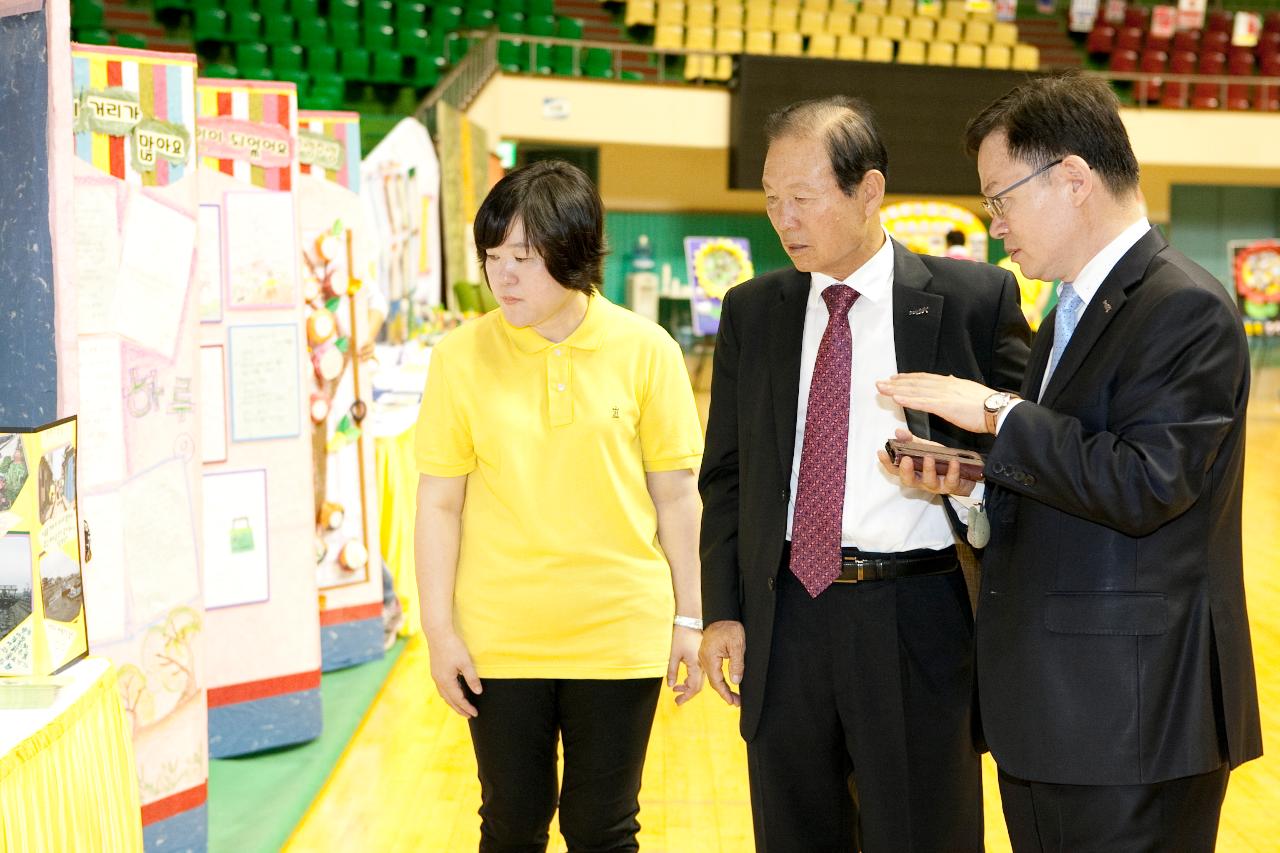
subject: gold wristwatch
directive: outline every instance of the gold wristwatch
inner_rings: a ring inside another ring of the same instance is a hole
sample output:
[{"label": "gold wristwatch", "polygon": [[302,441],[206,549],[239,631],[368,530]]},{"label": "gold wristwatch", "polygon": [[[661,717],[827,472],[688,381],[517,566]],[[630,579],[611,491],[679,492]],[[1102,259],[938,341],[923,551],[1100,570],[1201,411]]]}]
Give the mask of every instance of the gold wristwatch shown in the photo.
[{"label": "gold wristwatch", "polygon": [[997,391],[988,396],[983,403],[986,433],[996,434],[997,421],[1000,413],[1013,402],[1019,399],[1016,395],[1006,392]]}]

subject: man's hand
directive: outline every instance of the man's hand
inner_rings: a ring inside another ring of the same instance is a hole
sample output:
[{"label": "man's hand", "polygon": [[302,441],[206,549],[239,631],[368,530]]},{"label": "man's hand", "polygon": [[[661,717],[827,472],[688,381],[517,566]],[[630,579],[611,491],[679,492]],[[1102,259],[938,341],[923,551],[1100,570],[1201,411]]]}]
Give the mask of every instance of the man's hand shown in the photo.
[{"label": "man's hand", "polygon": [[460,715],[469,718],[477,717],[478,711],[467,699],[459,680],[460,675],[474,695],[482,693],[483,688],[465,644],[457,634],[450,632],[427,637],[432,678],[440,695],[453,710]]},{"label": "man's hand", "polygon": [[[933,458],[926,456],[921,463],[921,468],[917,471],[915,467],[915,459],[904,455],[898,464],[894,465],[885,449],[879,449],[876,454],[882,466],[888,474],[897,478],[903,487],[928,491],[934,494],[967,496],[971,494],[977,482],[960,477],[960,465],[950,465],[944,478],[938,476]],[[900,441],[912,441],[942,447],[940,443],[916,438],[907,429],[896,429],[895,438]]]},{"label": "man's hand", "polygon": [[[667,685],[673,689],[676,704],[681,705],[693,698],[703,687],[703,672],[699,662],[699,645],[702,635],[700,631],[676,625],[673,629],[671,650],[667,675]],[[679,668],[682,661],[685,667],[686,677],[683,683],[679,683]]]},{"label": "man's hand", "polygon": [[934,414],[967,431],[981,434],[986,433],[984,403],[994,390],[973,381],[927,373],[894,374],[876,383],[878,391],[902,407]]},{"label": "man's hand", "polygon": [[[720,620],[705,627],[699,654],[702,670],[712,688],[729,704],[736,707],[741,707],[741,696],[728,685],[730,681],[735,687],[741,683],[744,671],[745,629],[741,622]],[[724,678],[723,663],[728,660],[728,682]]]}]

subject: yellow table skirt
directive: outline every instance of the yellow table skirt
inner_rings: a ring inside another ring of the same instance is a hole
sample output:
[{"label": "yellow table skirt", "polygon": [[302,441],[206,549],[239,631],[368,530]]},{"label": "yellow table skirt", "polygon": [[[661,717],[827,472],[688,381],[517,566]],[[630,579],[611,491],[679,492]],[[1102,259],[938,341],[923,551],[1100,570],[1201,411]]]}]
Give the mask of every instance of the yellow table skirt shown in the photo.
[{"label": "yellow table skirt", "polygon": [[[141,851],[143,846],[139,799],[130,727],[121,706],[115,671],[106,659],[88,658],[65,671],[74,681],[64,688],[57,705],[49,711],[51,719],[0,757],[0,851]],[[0,711],[0,726],[11,725],[18,714],[29,716],[32,712]],[[70,699],[67,690],[80,694]]]},{"label": "yellow table skirt", "polygon": [[409,428],[396,435],[375,438],[376,479],[379,503],[380,531],[380,545],[394,582],[394,587],[406,616],[399,635],[407,637],[420,631],[419,603],[414,568],[414,531],[418,477],[414,460],[414,428]]}]

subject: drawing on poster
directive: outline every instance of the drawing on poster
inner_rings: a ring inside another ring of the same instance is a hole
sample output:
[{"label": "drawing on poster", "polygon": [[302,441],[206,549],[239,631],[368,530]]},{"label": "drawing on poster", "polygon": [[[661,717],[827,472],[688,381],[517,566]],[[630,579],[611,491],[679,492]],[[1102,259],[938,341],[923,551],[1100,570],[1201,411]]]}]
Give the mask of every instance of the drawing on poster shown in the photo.
[{"label": "drawing on poster", "polygon": [[141,192],[133,192],[127,207],[120,266],[113,309],[115,330],[146,348],[170,358],[174,355],[191,277],[196,235],[196,222],[194,218]]},{"label": "drawing on poster", "polygon": [[79,411],[93,413],[93,417],[84,418],[78,425],[78,459],[80,491],[89,492],[100,486],[121,482],[126,474],[124,426],[124,393],[122,371],[122,344],[113,336],[82,336],[79,340]]},{"label": "drawing on poster", "polygon": [[78,177],[75,184],[74,227],[77,321],[80,334],[111,332],[112,305],[114,301],[121,254],[118,182]]},{"label": "drawing on poster", "polygon": [[21,439],[18,434],[0,434],[0,511],[10,510],[30,475]]},{"label": "drawing on poster", "polygon": [[150,624],[176,606],[189,604],[200,597],[198,539],[195,526],[200,520],[195,516],[187,463],[184,459],[176,457],[152,467],[127,481],[122,490],[122,535],[126,581],[129,590],[131,627]]},{"label": "drawing on poster", "polygon": [[221,321],[223,312],[223,255],[221,209],[219,205],[208,204],[199,206],[198,225],[197,274],[200,311],[199,318],[201,323],[215,323]]},{"label": "drawing on poster", "polygon": [[34,608],[32,575],[31,534],[10,532],[0,539],[0,674],[29,674],[34,666],[31,641],[32,629],[30,617]]},{"label": "drawing on poster", "polygon": [[232,326],[228,331],[230,384],[231,438],[237,442],[296,436],[300,434],[302,418],[300,380],[298,327],[293,324]]},{"label": "drawing on poster", "polygon": [[266,469],[212,473],[204,475],[204,600],[206,609],[232,606],[267,601],[269,597],[269,572]]},{"label": "drawing on poster", "polygon": [[288,193],[264,191],[260,192],[229,192],[224,195],[222,236],[224,241],[225,265],[229,307],[237,309],[293,306],[296,299],[297,253],[292,195]]},{"label": "drawing on poster", "polygon": [[228,457],[227,424],[226,412],[227,408],[224,353],[223,345],[201,346],[200,358],[201,394],[202,398],[201,421],[202,463],[216,463],[225,461]]}]

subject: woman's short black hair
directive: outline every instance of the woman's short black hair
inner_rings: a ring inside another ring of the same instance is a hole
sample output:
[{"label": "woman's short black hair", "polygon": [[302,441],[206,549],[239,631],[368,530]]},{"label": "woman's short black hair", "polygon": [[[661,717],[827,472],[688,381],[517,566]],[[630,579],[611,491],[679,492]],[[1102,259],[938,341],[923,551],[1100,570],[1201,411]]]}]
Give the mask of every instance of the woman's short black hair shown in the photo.
[{"label": "woman's short black hair", "polygon": [[877,170],[888,178],[888,154],[872,111],[864,101],[854,97],[838,95],[825,98],[800,101],[779,109],[767,118],[764,129],[767,144],[771,145],[780,138],[799,136],[815,136],[824,142],[839,188],[847,196],[851,196],[869,170]]},{"label": "woman's short black hair", "polygon": [[603,258],[607,253],[604,235],[603,206],[597,189],[584,172],[563,160],[547,160],[533,163],[510,172],[492,188],[477,212],[473,231],[479,262],[483,268],[487,251],[502,244],[517,218],[522,222],[526,243],[540,257],[552,278],[567,289],[592,293],[601,282]]},{"label": "woman's short black hair", "polygon": [[1106,80],[1076,72],[1067,72],[1058,75],[1035,78],[1017,87],[993,102],[967,124],[964,144],[971,156],[975,156],[984,141],[994,133],[1004,133],[1009,156],[1032,167],[1038,167],[1072,154],[1079,156],[1098,173],[1113,196],[1119,197],[1137,190],[1139,183],[1139,165],[1119,113],[1119,101]]}]

